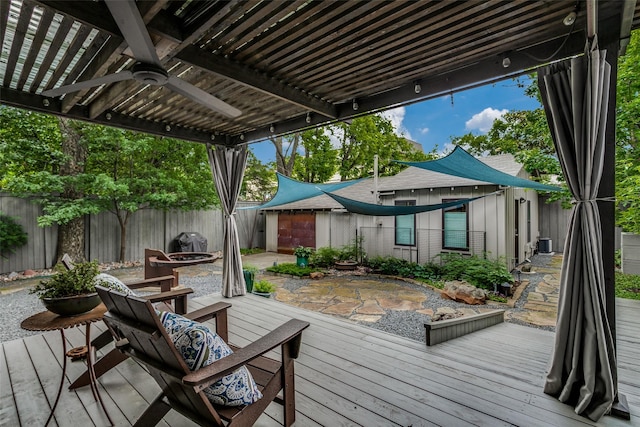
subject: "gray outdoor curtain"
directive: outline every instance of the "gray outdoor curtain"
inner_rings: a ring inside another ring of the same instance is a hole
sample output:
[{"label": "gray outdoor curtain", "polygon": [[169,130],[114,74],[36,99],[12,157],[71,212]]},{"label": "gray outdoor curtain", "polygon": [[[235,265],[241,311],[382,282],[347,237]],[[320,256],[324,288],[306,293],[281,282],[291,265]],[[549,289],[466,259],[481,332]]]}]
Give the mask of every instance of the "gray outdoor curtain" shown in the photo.
[{"label": "gray outdoor curtain", "polygon": [[217,146],[213,149],[210,145],[207,150],[210,165],[223,212],[224,218],[223,258],[222,296],[231,297],[246,294],[246,287],[243,274],[239,240],[236,219],[236,207],[240,192],[248,154],[247,145],[235,147]]},{"label": "gray outdoor curtain", "polygon": [[545,393],[555,396],[561,401],[573,405],[576,413],[597,421],[610,410],[617,393],[617,370],[614,343],[606,311],[605,285],[601,247],[602,239],[599,211],[596,199],[603,170],[605,147],[605,135],[611,66],[605,61],[605,51],[599,51],[595,40],[583,56],[541,68],[538,72],[538,82],[555,147],[569,188],[575,200],[565,245],[554,352],[544,388]]}]

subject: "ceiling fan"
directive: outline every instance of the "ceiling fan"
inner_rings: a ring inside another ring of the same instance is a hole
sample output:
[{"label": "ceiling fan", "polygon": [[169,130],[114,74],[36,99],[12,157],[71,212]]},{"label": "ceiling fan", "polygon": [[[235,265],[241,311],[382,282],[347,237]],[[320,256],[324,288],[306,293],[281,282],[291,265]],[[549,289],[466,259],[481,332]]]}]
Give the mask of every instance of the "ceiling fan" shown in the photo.
[{"label": "ceiling fan", "polygon": [[137,62],[129,70],[125,70],[93,79],[43,91],[41,95],[53,97],[106,84],[132,79],[144,84],[163,86],[193,101],[229,117],[234,118],[242,115],[241,111],[190,83],[177,77],[169,75],[161,63],[146,27],[134,0],[121,1],[117,0],[104,0]]}]

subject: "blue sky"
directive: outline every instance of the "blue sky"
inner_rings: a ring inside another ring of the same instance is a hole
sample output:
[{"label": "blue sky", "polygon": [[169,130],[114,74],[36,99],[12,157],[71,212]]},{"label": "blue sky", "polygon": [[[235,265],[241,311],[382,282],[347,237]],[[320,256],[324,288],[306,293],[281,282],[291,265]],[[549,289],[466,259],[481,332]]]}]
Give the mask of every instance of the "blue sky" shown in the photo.
[{"label": "blue sky", "polygon": [[[453,99],[449,95],[403,107],[398,108],[382,113],[394,123],[398,133],[414,141],[421,143],[425,152],[429,151],[437,144],[439,152],[446,148],[451,136],[460,136],[470,132],[478,134],[486,133],[490,128],[494,120],[506,112],[516,110],[528,110],[540,107],[539,101],[526,96],[523,88],[517,86],[514,80],[507,80],[453,94]],[[250,145],[257,157],[264,162],[275,161],[275,149],[270,141]],[[528,76],[522,76],[521,81],[528,83]]]}]

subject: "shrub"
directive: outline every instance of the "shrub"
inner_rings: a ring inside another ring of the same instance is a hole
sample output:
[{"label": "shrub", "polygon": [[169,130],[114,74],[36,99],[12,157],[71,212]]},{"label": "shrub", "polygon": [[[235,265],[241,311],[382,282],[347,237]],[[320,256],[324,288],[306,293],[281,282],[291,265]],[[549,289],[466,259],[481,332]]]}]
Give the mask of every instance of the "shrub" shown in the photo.
[{"label": "shrub", "polygon": [[241,255],[251,255],[265,252],[265,250],[261,248],[241,248],[240,251]]},{"label": "shrub", "polygon": [[339,258],[339,250],[331,247],[321,247],[316,250],[309,258],[309,264],[318,267],[325,267],[323,268],[331,267]]},{"label": "shrub", "polygon": [[294,263],[284,263],[268,267],[266,270],[270,272],[281,274],[287,274],[299,277],[308,276],[312,272],[317,271],[317,269],[309,267],[301,267]]},{"label": "shrub", "polygon": [[476,256],[464,257],[459,254],[442,254],[441,257],[445,263],[442,267],[442,278],[446,280],[464,280],[475,286],[489,290],[493,290],[495,284],[509,283],[513,283],[513,277],[502,260],[494,260],[483,258]]},{"label": "shrub", "polygon": [[633,299],[640,300],[640,276],[636,275],[626,274],[619,272],[615,272],[615,296],[620,298]]},{"label": "shrub", "polygon": [[367,265],[371,268],[378,271],[382,274],[413,278],[432,281],[438,278],[440,267],[434,264],[427,264],[423,265],[405,260],[391,257],[375,257],[368,260]]},{"label": "shrub", "polygon": [[0,256],[6,258],[8,257],[4,255],[8,252],[15,253],[15,249],[26,244],[28,235],[23,229],[21,225],[16,222],[15,218],[6,215],[0,212]]},{"label": "shrub", "polygon": [[253,265],[249,264],[243,264],[243,270],[246,271],[250,272],[255,274],[259,272],[259,268]]},{"label": "shrub", "polygon": [[271,293],[275,292],[276,288],[276,286],[272,283],[266,280],[260,280],[256,282],[255,281],[253,288],[253,292],[266,293]]}]

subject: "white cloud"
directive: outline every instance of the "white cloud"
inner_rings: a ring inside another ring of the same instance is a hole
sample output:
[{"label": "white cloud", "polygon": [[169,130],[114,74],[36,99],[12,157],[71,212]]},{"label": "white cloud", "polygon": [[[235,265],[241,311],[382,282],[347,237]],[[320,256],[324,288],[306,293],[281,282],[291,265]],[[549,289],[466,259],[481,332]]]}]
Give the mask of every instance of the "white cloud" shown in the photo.
[{"label": "white cloud", "polygon": [[426,135],[429,131],[429,128],[428,127],[424,127],[419,129],[419,133],[422,135]]},{"label": "white cloud", "polygon": [[491,128],[494,121],[500,118],[509,111],[505,109],[498,110],[488,107],[481,112],[474,115],[465,124],[466,129],[472,130],[476,129],[484,133],[488,132]]},{"label": "white cloud", "polygon": [[380,113],[381,116],[391,121],[397,135],[402,136],[408,139],[412,140],[410,133],[406,128],[403,123],[406,112],[405,107],[398,107],[393,109],[387,110]]}]

